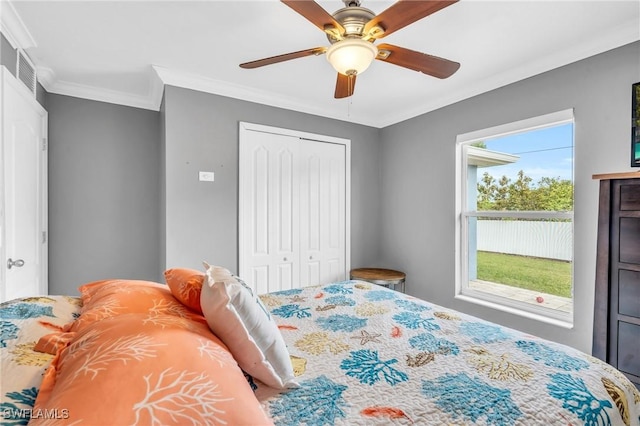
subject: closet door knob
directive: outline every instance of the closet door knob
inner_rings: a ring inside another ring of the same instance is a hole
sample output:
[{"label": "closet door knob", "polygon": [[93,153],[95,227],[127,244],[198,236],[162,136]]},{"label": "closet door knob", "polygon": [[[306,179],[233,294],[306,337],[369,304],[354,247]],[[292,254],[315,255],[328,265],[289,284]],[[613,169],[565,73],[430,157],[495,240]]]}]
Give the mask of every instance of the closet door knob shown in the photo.
[{"label": "closet door knob", "polygon": [[16,267],[23,267],[25,262],[23,261],[25,260],[19,259],[15,260],[15,261],[10,258],[9,258],[7,262],[7,268],[10,269],[15,266]]}]

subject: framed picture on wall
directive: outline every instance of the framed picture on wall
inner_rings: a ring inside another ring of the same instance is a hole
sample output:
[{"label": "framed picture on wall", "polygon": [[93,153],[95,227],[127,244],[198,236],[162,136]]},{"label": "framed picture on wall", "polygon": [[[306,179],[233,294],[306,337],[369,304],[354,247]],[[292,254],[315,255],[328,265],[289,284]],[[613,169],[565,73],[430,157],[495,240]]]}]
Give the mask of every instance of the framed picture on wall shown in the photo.
[{"label": "framed picture on wall", "polygon": [[631,159],[631,167],[640,167],[640,82],[633,84],[632,89],[632,128]]}]

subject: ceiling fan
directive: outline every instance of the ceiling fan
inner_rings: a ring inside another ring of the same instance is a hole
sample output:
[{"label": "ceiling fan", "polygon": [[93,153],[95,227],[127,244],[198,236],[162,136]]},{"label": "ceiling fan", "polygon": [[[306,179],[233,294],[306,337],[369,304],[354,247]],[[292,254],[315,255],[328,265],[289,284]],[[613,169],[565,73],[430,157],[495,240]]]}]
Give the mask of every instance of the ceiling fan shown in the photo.
[{"label": "ceiling fan", "polygon": [[328,60],[338,73],[335,91],[335,98],[345,98],[353,95],[355,86],[356,76],[360,74],[376,59],[443,79],[449,77],[459,69],[460,64],[449,60],[385,43],[375,46],[376,41],[425,17],[457,2],[459,0],[399,0],[377,16],[370,10],[360,6],[360,0],[343,0],[346,6],[331,15],[313,0],[280,0],[285,4],[325,32],[331,44],[329,47],[316,47],[239,64],[241,68],[250,69],[308,56],[325,54]]}]

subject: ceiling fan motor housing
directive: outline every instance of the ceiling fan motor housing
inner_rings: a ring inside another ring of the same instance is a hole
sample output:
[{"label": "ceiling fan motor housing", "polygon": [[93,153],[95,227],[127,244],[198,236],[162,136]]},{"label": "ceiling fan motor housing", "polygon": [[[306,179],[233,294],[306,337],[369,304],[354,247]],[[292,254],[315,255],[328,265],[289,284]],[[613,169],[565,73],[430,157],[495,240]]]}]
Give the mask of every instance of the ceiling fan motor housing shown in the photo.
[{"label": "ceiling fan motor housing", "polygon": [[[366,8],[358,6],[348,6],[337,11],[332,15],[345,29],[345,33],[343,34],[343,38],[362,38],[365,24],[376,16],[374,12]],[[332,44],[340,40],[331,34],[327,33],[327,38]],[[345,0],[345,4],[352,3]]]}]

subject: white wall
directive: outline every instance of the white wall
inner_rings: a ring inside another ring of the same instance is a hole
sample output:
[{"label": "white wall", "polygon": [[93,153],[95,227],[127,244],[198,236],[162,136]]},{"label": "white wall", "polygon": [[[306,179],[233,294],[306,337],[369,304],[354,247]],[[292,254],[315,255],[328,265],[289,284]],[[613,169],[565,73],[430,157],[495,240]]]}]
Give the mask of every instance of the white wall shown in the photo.
[{"label": "white wall", "polygon": [[[400,269],[407,273],[407,290],[412,295],[540,336],[571,345],[587,352],[591,351],[594,293],[598,196],[598,183],[591,178],[592,174],[630,170],[630,145],[631,85],[640,80],[640,42],[631,44],[472,98],[381,130],[382,152],[382,256],[386,266]],[[573,329],[565,329],[500,312],[454,299],[455,235],[454,201],[455,189],[455,145],[456,135],[570,108],[575,108],[575,246],[574,269],[575,318]]]}]

